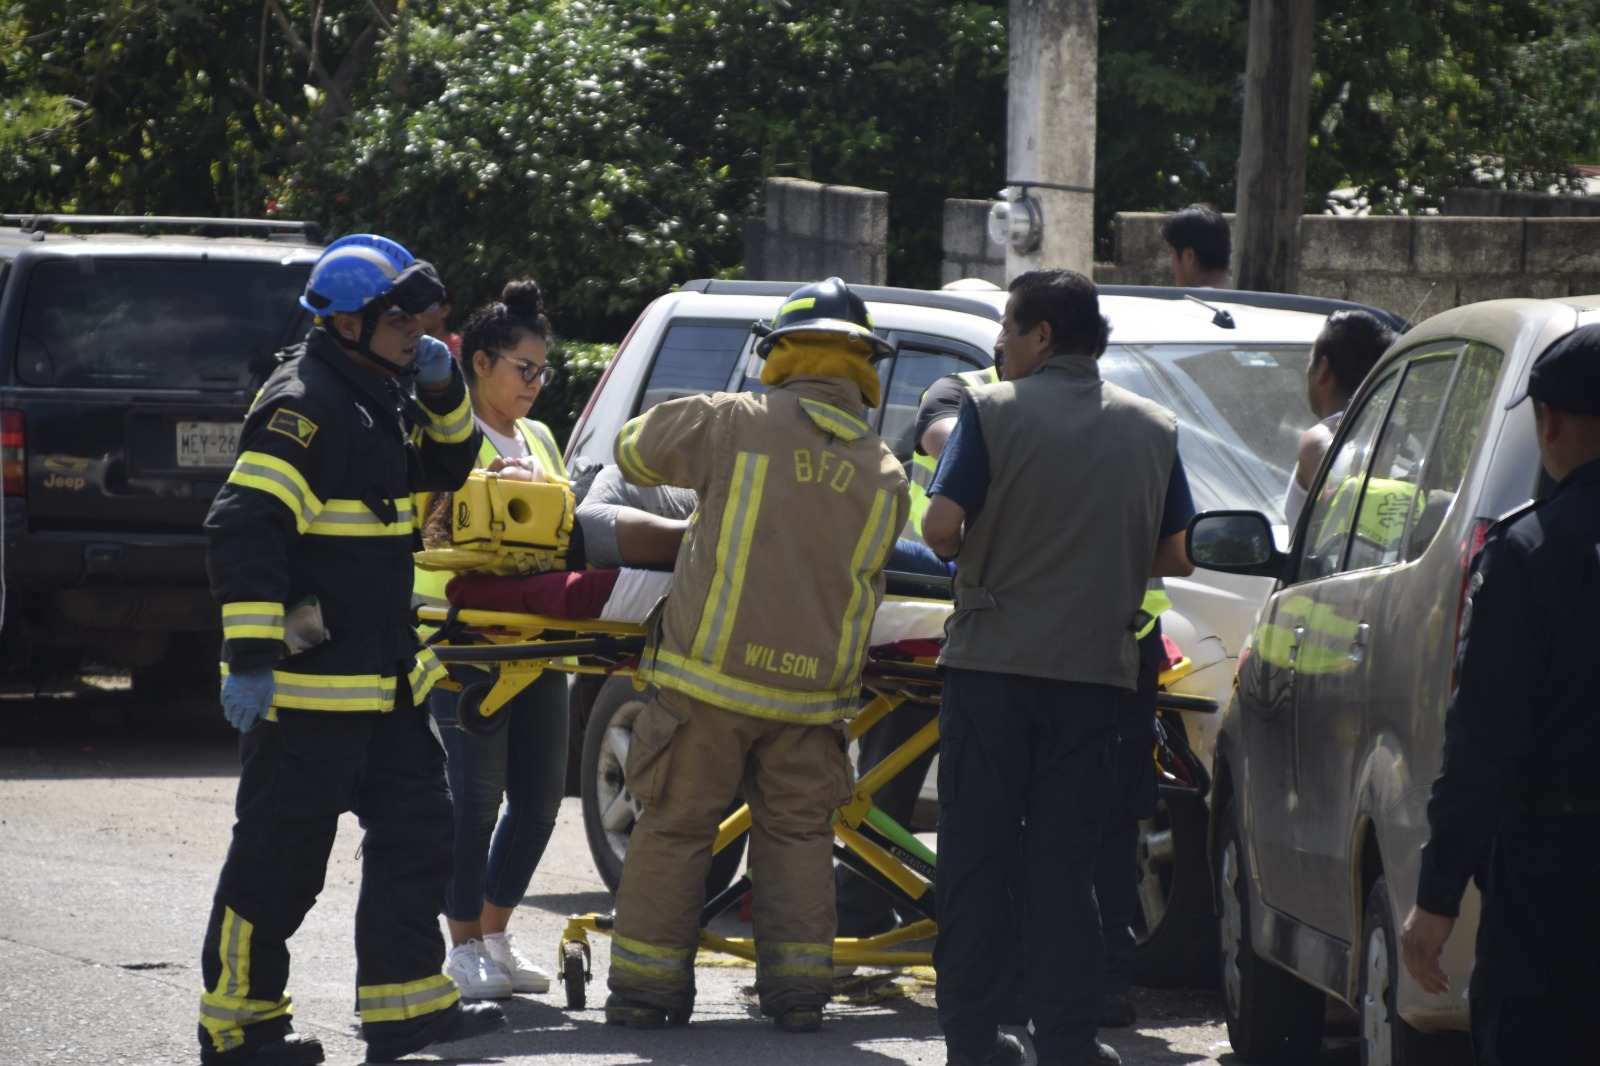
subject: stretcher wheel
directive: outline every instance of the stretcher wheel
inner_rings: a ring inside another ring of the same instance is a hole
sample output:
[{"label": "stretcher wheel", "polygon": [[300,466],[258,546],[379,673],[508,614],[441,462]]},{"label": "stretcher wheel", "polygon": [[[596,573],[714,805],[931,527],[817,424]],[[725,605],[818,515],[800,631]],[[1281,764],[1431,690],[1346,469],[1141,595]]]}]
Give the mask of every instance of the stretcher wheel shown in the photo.
[{"label": "stretcher wheel", "polygon": [[459,728],[472,735],[480,737],[492,736],[505,728],[509,721],[509,707],[503,707],[493,713],[486,715],[482,712],[482,704],[493,683],[489,681],[477,681],[465,685],[457,697],[457,720]]},{"label": "stretcher wheel", "polygon": [[586,1005],[587,965],[582,943],[570,941],[562,945],[562,969],[561,974],[566,993],[567,1009],[572,1010],[583,1009]]}]

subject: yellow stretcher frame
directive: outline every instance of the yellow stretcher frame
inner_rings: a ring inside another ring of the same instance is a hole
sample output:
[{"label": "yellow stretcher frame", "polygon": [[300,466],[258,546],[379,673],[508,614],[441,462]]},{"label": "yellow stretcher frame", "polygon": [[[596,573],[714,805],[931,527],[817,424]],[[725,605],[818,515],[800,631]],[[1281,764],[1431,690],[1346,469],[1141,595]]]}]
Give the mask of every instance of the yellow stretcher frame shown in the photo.
[{"label": "yellow stretcher frame", "polygon": [[[581,662],[610,648],[619,657],[642,645],[644,628],[639,624],[490,611],[420,607],[417,616],[424,626],[446,625],[471,630],[475,644],[436,643],[434,647],[443,662],[492,668],[494,680],[457,715],[477,714],[486,721],[547,669],[582,674],[630,673],[615,663]],[[894,823],[882,824],[871,797],[938,742],[938,721],[934,718],[858,779],[850,799],[836,810],[832,825],[838,842],[914,903],[935,890],[931,881],[905,861],[934,863],[935,856]],[[906,701],[937,704],[943,686],[931,661],[876,660],[863,675],[863,687],[873,698],[847,725],[854,741]],[[837,966],[911,967],[932,965],[931,952],[896,949],[937,935],[937,922],[924,918],[873,937],[835,939],[834,962]],[[591,933],[610,935],[612,914],[570,914],[557,950],[558,971],[565,988],[568,1009],[583,1009],[592,975]],[[754,937],[725,937],[704,927],[750,886],[748,870],[705,908],[699,938],[699,950],[756,962]],[[721,823],[712,849],[715,855],[750,828],[751,812],[743,805]],[[1191,672],[1192,664],[1184,657],[1159,675],[1162,689]],[[859,832],[868,821],[898,845],[904,859]],[[1196,697],[1181,697],[1181,710],[1215,711],[1215,702]],[[457,690],[463,686],[448,680],[439,686]]]}]

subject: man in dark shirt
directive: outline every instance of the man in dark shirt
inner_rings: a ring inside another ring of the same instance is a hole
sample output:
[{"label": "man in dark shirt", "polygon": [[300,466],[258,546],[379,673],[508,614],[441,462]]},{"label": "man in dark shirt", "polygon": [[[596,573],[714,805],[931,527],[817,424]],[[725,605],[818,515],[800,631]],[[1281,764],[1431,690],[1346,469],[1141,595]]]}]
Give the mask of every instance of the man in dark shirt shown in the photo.
[{"label": "man in dark shirt", "polygon": [[1505,518],[1491,530],[1473,568],[1457,660],[1458,687],[1447,711],[1443,761],[1428,807],[1430,838],[1424,848],[1415,906],[1403,925],[1401,944],[1405,965],[1426,993],[1444,994],[1450,984],[1439,962],[1469,878],[1476,878],[1484,899],[1469,990],[1472,1037],[1478,1065],[1592,1061],[1600,1044],[1600,1018],[1593,1011],[1600,985],[1600,913],[1589,899],[1600,876],[1600,851],[1585,843],[1600,805],[1586,779],[1600,738],[1589,667],[1600,632],[1600,326],[1587,326],[1557,341],[1535,361],[1524,396],[1533,400],[1541,463],[1557,484],[1550,496]]}]

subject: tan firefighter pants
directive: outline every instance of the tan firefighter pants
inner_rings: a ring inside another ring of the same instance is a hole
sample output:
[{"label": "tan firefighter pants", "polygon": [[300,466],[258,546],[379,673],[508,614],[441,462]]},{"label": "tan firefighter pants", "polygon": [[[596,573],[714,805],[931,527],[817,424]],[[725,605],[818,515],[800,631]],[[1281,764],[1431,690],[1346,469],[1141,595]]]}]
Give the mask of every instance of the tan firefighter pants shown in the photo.
[{"label": "tan firefighter pants", "polygon": [[629,791],[645,808],[630,838],[618,894],[609,983],[612,990],[635,1001],[677,1011],[693,1008],[693,968],[712,847],[718,826],[741,782],[753,817],[748,858],[754,881],[754,931],[757,955],[757,988],[763,1013],[775,1016],[797,1006],[823,1006],[832,995],[832,946],[836,925],[830,814],[849,797],[853,784],[842,728],[834,725],[794,725],[727,711],[664,689],[636,718],[625,770]]}]

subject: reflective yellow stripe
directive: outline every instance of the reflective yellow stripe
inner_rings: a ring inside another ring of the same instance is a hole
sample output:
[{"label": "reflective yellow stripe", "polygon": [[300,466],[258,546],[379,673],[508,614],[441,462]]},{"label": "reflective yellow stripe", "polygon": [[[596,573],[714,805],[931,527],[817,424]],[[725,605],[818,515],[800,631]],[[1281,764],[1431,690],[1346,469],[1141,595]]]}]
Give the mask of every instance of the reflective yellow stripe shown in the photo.
[{"label": "reflective yellow stripe", "polygon": [[374,674],[354,675],[319,675],[273,670],[275,688],[273,713],[268,718],[276,721],[275,712],[280,709],[363,712],[393,710],[397,679]]},{"label": "reflective yellow stripe", "polygon": [[222,970],[215,992],[229,997],[247,997],[249,992],[250,945],[253,932],[253,924],[243,919],[230,907],[225,907],[219,948]]},{"label": "reflective yellow stripe", "polygon": [[225,640],[256,638],[280,641],[284,639],[284,611],[281,604],[266,602],[237,602],[223,605],[221,610],[223,625],[223,635]]},{"label": "reflective yellow stripe", "polygon": [[803,692],[766,686],[728,676],[701,663],[662,649],[648,653],[636,675],[639,680],[658,684],[733,711],[767,719],[803,724],[825,724],[852,715],[856,706],[859,689],[855,686],[830,691]]},{"label": "reflective yellow stripe", "polygon": [[268,454],[251,451],[241,454],[227,480],[229,484],[259,490],[276,498],[294,515],[297,530],[303,534],[324,507],[297,469],[289,463]]},{"label": "reflective yellow stripe", "polygon": [[789,301],[780,308],[778,318],[793,311],[807,309],[811,308],[815,306],[815,297],[804,297]]},{"label": "reflective yellow stripe", "polygon": [[692,983],[692,969],[695,949],[665,948],[613,934],[611,954],[611,968],[628,972],[665,986],[676,987]]},{"label": "reflective yellow stripe", "polygon": [[1137,639],[1142,639],[1152,631],[1159,617],[1173,606],[1172,601],[1158,580],[1151,583],[1152,587],[1148,587],[1140,607],[1151,620],[1135,633]]},{"label": "reflective yellow stripe", "polygon": [[830,688],[837,689],[847,678],[854,681],[859,671],[861,654],[868,635],[870,620],[878,605],[871,586],[872,577],[882,569],[900,522],[886,491],[881,489],[875,493],[873,505],[852,556],[851,564],[852,582],[851,597],[846,606],[834,671],[829,683]]},{"label": "reflective yellow stripe", "polygon": [[832,945],[808,943],[758,943],[756,949],[760,978],[785,977],[804,977],[815,978],[831,982],[833,978]]},{"label": "reflective yellow stripe", "polygon": [[629,481],[646,487],[660,485],[664,483],[662,478],[645,465],[639,453],[637,444],[645,416],[641,416],[626,423],[619,435],[615,449],[617,461]]},{"label": "reflective yellow stripe", "polygon": [[254,926],[225,906],[220,930],[219,951],[221,970],[215,987],[201,995],[199,1025],[209,1033],[215,1050],[228,1051],[243,1045],[244,1040],[243,1027],[291,1013],[291,1002],[286,996],[276,1000],[257,1000],[249,998],[250,945]]},{"label": "reflective yellow stripe", "polygon": [[711,648],[710,662],[717,667],[724,661],[746,574],[749,554],[754,537],[769,459],[757,453],[741,452],[736,457],[730,493],[724,508],[717,543],[714,577],[702,615],[702,620],[691,647],[691,656],[707,660],[707,645]]},{"label": "reflective yellow stripe", "polygon": [[414,666],[407,676],[414,706],[420,707],[427,694],[437,683],[445,678],[447,671],[431,648],[425,646],[417,652]]},{"label": "reflective yellow stripe", "polygon": [[210,1036],[214,1049],[218,1051],[230,1051],[243,1045],[245,1040],[244,1027],[293,1013],[291,999],[285,996],[276,1001],[260,1000],[227,996],[214,993],[202,993],[199,1015],[199,1024]]},{"label": "reflective yellow stripe", "polygon": [[337,536],[409,536],[414,529],[412,499],[408,496],[391,501],[396,509],[396,521],[385,522],[373,513],[366,504],[358,500],[328,499],[315,520],[309,523],[304,532],[310,535]]},{"label": "reflective yellow stripe", "polygon": [[455,982],[443,974],[437,974],[412,982],[358,987],[358,1009],[363,1023],[370,1023],[407,1020],[446,1009],[458,1001],[461,996]]},{"label": "reflective yellow stripe", "polygon": [[819,401],[800,397],[799,403],[812,422],[841,440],[852,442],[866,435],[869,431],[869,426],[863,421],[840,409]]},{"label": "reflective yellow stripe", "polygon": [[458,406],[445,415],[439,415],[423,405],[428,412],[430,421],[423,431],[429,438],[442,443],[457,443],[467,440],[471,435],[474,426],[469,398],[465,394]]}]

